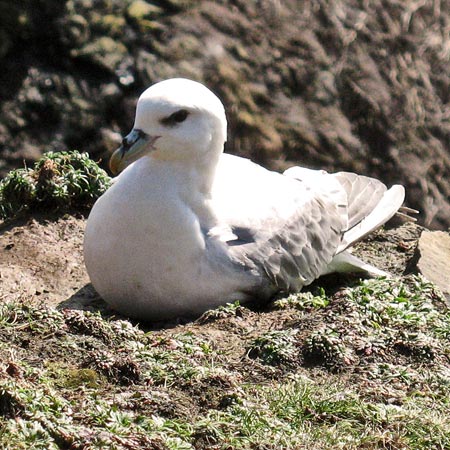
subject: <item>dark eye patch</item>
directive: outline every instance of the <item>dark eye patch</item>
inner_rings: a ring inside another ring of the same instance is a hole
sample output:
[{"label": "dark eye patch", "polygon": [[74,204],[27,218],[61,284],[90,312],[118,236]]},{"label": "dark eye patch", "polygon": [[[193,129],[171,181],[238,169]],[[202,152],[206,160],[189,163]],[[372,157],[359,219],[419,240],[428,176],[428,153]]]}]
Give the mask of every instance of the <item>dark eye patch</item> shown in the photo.
[{"label": "dark eye patch", "polygon": [[164,118],[160,121],[162,125],[169,126],[174,126],[179,123],[185,121],[189,114],[189,113],[190,112],[185,109],[181,109],[173,113],[169,116]]}]

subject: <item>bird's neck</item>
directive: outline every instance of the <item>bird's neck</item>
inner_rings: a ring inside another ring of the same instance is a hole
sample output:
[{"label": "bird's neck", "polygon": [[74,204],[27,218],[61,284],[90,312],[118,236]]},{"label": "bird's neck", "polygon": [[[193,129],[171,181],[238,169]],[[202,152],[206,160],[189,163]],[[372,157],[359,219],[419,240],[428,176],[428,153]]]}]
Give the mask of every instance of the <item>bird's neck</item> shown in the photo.
[{"label": "bird's neck", "polygon": [[213,136],[211,140],[209,151],[198,159],[196,166],[198,174],[199,185],[199,189],[202,194],[211,199],[211,194],[216,174],[216,172],[219,162],[224,150],[224,144],[226,140],[226,127],[224,128],[218,128]]},{"label": "bird's neck", "polygon": [[216,153],[218,154],[208,155],[207,160],[206,158],[198,162],[193,169],[193,173],[195,174],[195,178],[194,182],[197,186],[199,192],[206,197],[210,198],[214,181],[216,174],[217,166],[219,162],[222,152]]},{"label": "bird's neck", "polygon": [[173,192],[174,190],[179,197],[199,218],[202,225],[208,228],[216,225],[216,221],[211,206],[211,195],[217,167],[223,150],[223,143],[221,146],[211,150],[203,157],[196,159],[185,158],[179,159],[166,159],[150,157],[146,161],[141,161],[144,166],[148,164],[149,170],[144,169],[144,173],[151,178],[153,173],[158,175],[160,182]]},{"label": "bird's neck", "polygon": [[200,194],[205,197],[210,198],[218,163],[223,152],[225,138],[222,135],[222,131],[211,137],[207,150],[199,152],[192,152],[189,148],[182,152],[177,149],[176,151],[156,151],[149,154],[150,165],[154,167],[161,173],[172,174],[172,181],[189,195],[191,193],[194,195]]}]

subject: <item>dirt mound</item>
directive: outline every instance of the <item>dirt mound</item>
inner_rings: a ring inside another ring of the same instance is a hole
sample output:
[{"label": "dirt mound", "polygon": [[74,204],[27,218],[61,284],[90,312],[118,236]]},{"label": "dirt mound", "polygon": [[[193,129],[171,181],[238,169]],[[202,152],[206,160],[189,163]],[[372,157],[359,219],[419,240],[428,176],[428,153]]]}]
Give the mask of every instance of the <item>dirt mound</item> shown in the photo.
[{"label": "dirt mound", "polygon": [[203,81],[221,96],[227,109],[229,121],[228,151],[248,156],[276,169],[294,163],[333,170],[350,170],[379,177],[387,183],[401,182],[407,186],[407,204],[422,211],[421,222],[442,228],[450,226],[450,186],[447,182],[450,170],[449,79],[449,2],[343,1],[272,1],[249,2],[233,0],[195,2],[186,0],[161,0],[153,2],[138,0],[116,1],[71,0],[64,2],[50,0],[11,2],[0,0],[0,58],[2,69],[0,76],[0,174],[36,158],[45,150],[77,149],[90,152],[94,158],[104,157],[132,125],[136,98],[150,83],[169,77],[183,76]]},{"label": "dirt mound", "polygon": [[16,226],[0,230],[0,272],[1,286],[0,297],[13,299],[30,298],[41,299],[50,305],[55,305],[69,298],[81,288],[88,283],[89,279],[84,268],[82,253],[82,247],[84,227],[84,219],[72,217],[53,221],[42,219],[32,219],[24,223],[16,223]]}]

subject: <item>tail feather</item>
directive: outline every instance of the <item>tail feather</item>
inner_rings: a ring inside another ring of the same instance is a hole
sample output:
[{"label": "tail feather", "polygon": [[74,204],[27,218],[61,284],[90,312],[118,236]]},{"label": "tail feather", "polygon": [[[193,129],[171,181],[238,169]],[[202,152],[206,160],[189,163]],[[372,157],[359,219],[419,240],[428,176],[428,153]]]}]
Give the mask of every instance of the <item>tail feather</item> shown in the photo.
[{"label": "tail feather", "polygon": [[373,277],[382,276],[390,278],[391,276],[390,274],[375,267],[365,262],[347,251],[343,251],[334,257],[330,264],[328,265],[326,269],[321,275],[332,273],[360,272],[364,272],[369,275]]}]

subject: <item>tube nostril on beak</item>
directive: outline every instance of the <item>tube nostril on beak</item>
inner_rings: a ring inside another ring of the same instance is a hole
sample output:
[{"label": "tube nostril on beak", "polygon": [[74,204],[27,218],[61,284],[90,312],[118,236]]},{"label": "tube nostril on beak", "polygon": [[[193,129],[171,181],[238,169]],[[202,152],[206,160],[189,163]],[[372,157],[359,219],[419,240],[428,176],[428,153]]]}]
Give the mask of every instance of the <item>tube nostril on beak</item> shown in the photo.
[{"label": "tube nostril on beak", "polygon": [[151,137],[141,130],[137,129],[133,129],[129,134],[122,139],[121,146],[112,155],[110,159],[110,169],[113,174],[117,174],[123,170],[127,166],[141,157],[147,152],[153,150],[153,144],[160,136]]},{"label": "tube nostril on beak", "polygon": [[143,131],[138,129],[134,129],[126,136],[122,139],[122,147],[124,151],[128,151],[138,140],[145,137],[146,135]]}]

